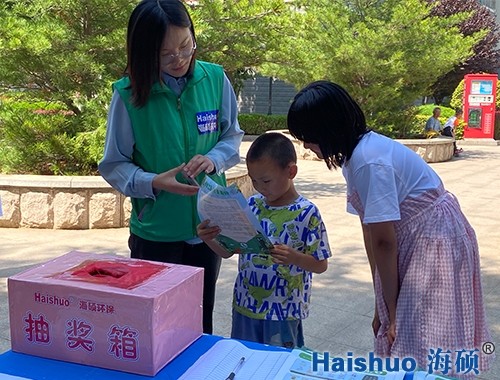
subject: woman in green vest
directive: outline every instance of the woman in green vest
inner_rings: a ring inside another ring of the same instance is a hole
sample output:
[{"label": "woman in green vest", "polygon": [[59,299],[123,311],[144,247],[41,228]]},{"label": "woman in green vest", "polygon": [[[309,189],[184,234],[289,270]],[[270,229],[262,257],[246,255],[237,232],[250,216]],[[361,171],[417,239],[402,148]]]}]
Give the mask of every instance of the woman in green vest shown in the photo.
[{"label": "woman in green vest", "polygon": [[113,95],[109,110],[104,156],[98,170],[110,185],[132,200],[129,245],[132,258],[198,266],[205,269],[203,309],[203,328],[205,333],[212,334],[212,318],[215,295],[215,288],[220,266],[220,258],[196,236],[196,227],[199,222],[196,204],[198,187],[189,185],[180,172],[200,182],[206,174],[222,186],[226,184],[224,171],[240,162],[239,148],[243,134],[237,120],[237,105],[234,91],[221,66],[196,60],[196,39],[192,21],[183,2],[178,0],[142,0],[130,15],[127,36],[127,75],[113,84]]}]

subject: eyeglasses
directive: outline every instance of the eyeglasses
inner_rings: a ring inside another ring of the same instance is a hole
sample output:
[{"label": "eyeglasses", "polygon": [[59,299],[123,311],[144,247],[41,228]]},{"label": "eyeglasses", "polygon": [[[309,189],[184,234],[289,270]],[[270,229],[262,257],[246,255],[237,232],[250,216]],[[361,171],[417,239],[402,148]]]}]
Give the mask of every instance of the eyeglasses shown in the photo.
[{"label": "eyeglasses", "polygon": [[170,54],[162,55],[161,58],[163,64],[167,65],[171,64],[174,60],[174,59],[178,57],[182,59],[185,59],[191,57],[194,53],[196,49],[196,43],[193,39],[192,41],[193,45],[192,47],[186,47],[182,49],[176,54]]}]

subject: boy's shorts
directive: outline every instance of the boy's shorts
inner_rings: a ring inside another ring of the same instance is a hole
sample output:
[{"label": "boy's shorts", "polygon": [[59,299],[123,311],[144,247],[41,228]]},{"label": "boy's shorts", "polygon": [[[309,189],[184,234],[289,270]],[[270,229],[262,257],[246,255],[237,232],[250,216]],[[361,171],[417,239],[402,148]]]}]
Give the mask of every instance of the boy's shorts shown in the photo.
[{"label": "boy's shorts", "polygon": [[302,320],[279,321],[255,319],[243,315],[237,312],[233,308],[232,317],[232,327],[231,338],[250,341],[277,346],[291,348],[304,346],[304,338],[303,333]]}]

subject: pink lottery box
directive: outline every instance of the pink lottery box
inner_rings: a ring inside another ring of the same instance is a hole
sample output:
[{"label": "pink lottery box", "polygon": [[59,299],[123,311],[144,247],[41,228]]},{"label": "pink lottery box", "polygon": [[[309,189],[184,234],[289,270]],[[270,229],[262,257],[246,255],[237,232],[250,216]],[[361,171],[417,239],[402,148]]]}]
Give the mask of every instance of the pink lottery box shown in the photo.
[{"label": "pink lottery box", "polygon": [[203,269],[189,266],[162,263],[73,251],[46,263],[8,278],[8,288],[12,351],[60,360],[150,376],[154,376],[169,362],[202,335],[202,309]]}]

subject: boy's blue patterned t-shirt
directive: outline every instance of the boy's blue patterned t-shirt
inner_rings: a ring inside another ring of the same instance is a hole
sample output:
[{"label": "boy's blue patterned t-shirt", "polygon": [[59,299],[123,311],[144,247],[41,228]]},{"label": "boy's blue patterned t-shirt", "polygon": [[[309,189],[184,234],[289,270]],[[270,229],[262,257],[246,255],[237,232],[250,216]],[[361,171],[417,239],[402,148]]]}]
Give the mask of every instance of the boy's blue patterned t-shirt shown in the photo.
[{"label": "boy's blue patterned t-shirt", "polygon": [[[239,272],[235,283],[233,297],[233,308],[238,312],[250,318],[282,321],[293,319],[303,319],[308,317],[312,283],[312,273],[304,270],[294,265],[281,265],[273,263],[270,255],[255,254],[251,253],[239,255]],[[264,231],[274,244],[285,244],[305,254],[313,255],[318,260],[326,259],[331,256],[326,230],[318,209],[313,203],[300,196],[291,204],[280,207],[267,206],[261,194],[249,198],[248,203],[252,211],[258,219]]]}]

